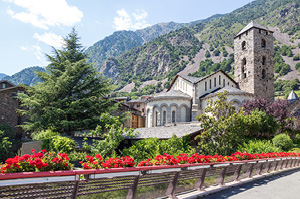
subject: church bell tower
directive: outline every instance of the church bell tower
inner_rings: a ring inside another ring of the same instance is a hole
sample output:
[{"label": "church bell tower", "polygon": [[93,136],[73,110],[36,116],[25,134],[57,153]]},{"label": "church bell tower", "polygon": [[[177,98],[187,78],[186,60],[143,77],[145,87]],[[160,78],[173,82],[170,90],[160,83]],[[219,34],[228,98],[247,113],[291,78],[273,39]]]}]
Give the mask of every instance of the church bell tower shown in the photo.
[{"label": "church bell tower", "polygon": [[269,30],[261,25],[252,21],[236,35],[234,39],[234,48],[235,68],[234,70],[235,80],[238,84],[240,89],[247,92],[252,93],[256,96],[261,97],[269,101],[274,101],[274,76],[273,53],[273,32]]}]

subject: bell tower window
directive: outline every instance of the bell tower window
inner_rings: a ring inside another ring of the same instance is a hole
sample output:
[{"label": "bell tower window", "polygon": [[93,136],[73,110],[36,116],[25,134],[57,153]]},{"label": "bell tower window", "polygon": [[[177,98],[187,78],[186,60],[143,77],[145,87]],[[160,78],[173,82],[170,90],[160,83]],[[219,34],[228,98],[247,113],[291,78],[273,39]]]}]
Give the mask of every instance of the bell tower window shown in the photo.
[{"label": "bell tower window", "polygon": [[266,44],[266,42],[263,38],[261,41],[261,47],[264,48],[265,48]]},{"label": "bell tower window", "polygon": [[263,69],[262,72],[262,79],[265,79],[266,75],[265,69]]},{"label": "bell tower window", "polygon": [[262,65],[265,65],[266,61],[266,57],[264,55],[262,58]]},{"label": "bell tower window", "polygon": [[244,40],[242,43],[242,50],[245,50],[246,48],[246,42]]},{"label": "bell tower window", "polygon": [[241,69],[241,73],[242,79],[245,79],[247,77],[246,70],[246,58],[243,58],[242,63]]}]

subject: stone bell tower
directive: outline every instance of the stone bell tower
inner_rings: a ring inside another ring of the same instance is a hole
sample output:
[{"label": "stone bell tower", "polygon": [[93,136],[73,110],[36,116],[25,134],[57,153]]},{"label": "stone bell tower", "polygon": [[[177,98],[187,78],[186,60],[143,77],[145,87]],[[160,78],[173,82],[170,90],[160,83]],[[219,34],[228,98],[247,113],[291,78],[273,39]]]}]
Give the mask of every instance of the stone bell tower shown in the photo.
[{"label": "stone bell tower", "polygon": [[269,30],[261,25],[252,21],[236,35],[234,39],[234,47],[235,69],[234,68],[235,81],[239,84],[239,88],[244,91],[251,93],[255,95],[266,99],[270,101],[274,100],[274,76],[273,53],[273,32]]}]

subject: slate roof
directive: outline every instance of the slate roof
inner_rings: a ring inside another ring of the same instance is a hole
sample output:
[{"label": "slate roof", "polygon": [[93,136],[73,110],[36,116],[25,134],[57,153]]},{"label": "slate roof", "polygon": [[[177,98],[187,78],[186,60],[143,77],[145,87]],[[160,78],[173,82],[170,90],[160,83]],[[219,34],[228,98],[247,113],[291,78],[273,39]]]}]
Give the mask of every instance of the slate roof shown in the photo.
[{"label": "slate roof", "polygon": [[251,93],[246,92],[234,87],[228,86],[226,86],[221,89],[217,89],[211,92],[210,94],[203,97],[201,98],[208,97],[212,97],[216,95],[218,93],[222,93],[226,90],[227,90],[229,94],[247,94],[254,95]]},{"label": "slate roof", "polygon": [[287,99],[288,100],[293,101],[298,99],[298,97],[296,93],[295,94],[294,90],[292,90]]},{"label": "slate roof", "polygon": [[135,132],[139,132],[135,138],[131,138],[127,137],[126,139],[143,139],[147,138],[156,137],[160,139],[168,139],[172,138],[173,134],[180,138],[188,134],[190,135],[193,134],[198,133],[203,129],[200,127],[200,123],[196,122],[192,122],[192,123],[183,124],[179,124],[176,126],[160,126],[156,127],[140,128],[135,129]]},{"label": "slate roof", "polygon": [[188,81],[194,84],[195,83],[201,80],[203,78],[189,76],[183,75],[179,75],[179,76]]},{"label": "slate roof", "polygon": [[241,30],[236,36],[236,37],[240,35],[248,30],[252,28],[256,28],[272,32],[274,32],[267,29],[267,28],[259,24],[252,21],[248,24],[248,25]]},{"label": "slate roof", "polygon": [[180,98],[191,99],[193,98],[189,95],[179,90],[171,90],[167,92],[160,93],[154,96],[153,98],[147,100],[150,101],[161,99],[169,99]]}]

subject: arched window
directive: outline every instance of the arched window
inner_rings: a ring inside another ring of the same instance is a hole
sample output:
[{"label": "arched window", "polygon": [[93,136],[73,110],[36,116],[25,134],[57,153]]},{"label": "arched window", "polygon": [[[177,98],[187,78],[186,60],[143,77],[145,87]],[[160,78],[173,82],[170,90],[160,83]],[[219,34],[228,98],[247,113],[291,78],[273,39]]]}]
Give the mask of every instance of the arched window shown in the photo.
[{"label": "arched window", "polygon": [[246,76],[246,58],[243,58],[242,62],[241,71],[242,79],[246,78],[247,74]]},{"label": "arched window", "polygon": [[265,69],[263,69],[262,72],[262,79],[265,79],[266,75]]},{"label": "arched window", "polygon": [[244,40],[242,43],[242,50],[245,50],[246,48],[246,42]]},{"label": "arched window", "polygon": [[265,65],[266,61],[266,57],[264,55],[262,58],[262,65]]},{"label": "arched window", "polygon": [[158,111],[156,111],[155,114],[155,125],[153,126],[157,126],[158,124]]},{"label": "arched window", "polygon": [[211,78],[210,80],[210,90],[211,88]]},{"label": "arched window", "polygon": [[166,111],[163,111],[163,125],[165,125],[166,121]]},{"label": "arched window", "polygon": [[261,46],[263,49],[266,45],[266,42],[263,38],[261,41]]},{"label": "arched window", "polygon": [[205,91],[207,91],[207,82],[205,82]]},{"label": "arched window", "polygon": [[175,117],[176,111],[172,111],[172,123],[175,123]]}]

